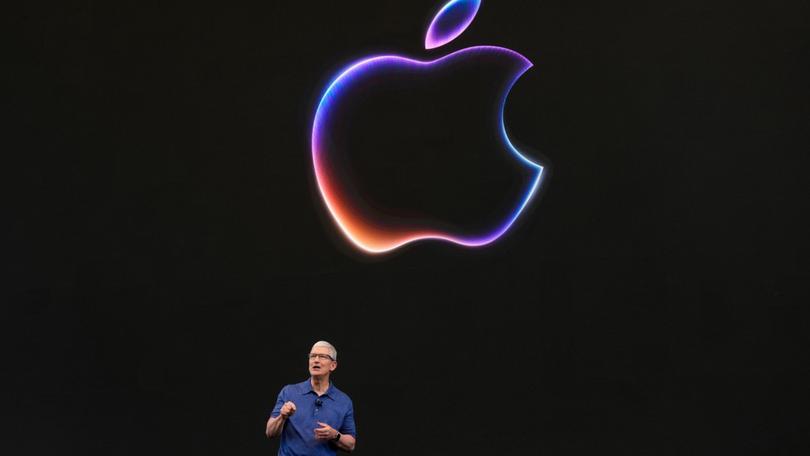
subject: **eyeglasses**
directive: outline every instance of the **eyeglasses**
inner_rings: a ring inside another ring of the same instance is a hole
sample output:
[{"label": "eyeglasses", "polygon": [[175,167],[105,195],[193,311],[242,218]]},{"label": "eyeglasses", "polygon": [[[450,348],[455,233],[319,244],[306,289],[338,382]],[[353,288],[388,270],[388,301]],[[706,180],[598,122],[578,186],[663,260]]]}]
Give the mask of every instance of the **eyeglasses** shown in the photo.
[{"label": "eyeglasses", "polygon": [[313,359],[317,358],[324,361],[328,360],[333,361],[335,360],[330,356],[331,355],[316,353],[310,353],[308,356],[309,359]]}]

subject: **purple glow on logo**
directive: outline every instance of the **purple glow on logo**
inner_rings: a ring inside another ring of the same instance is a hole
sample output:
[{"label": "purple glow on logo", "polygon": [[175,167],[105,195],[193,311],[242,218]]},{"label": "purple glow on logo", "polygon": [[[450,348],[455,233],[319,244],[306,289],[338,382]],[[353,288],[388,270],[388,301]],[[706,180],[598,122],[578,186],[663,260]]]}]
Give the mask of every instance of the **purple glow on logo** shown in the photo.
[{"label": "purple glow on logo", "polygon": [[[424,239],[436,239],[471,247],[483,246],[501,237],[514,223],[534,196],[540,184],[544,167],[525,158],[510,142],[504,124],[503,116],[506,100],[511,89],[520,76],[533,65],[530,61],[516,51],[494,46],[477,46],[464,49],[432,61],[421,61],[394,55],[373,56],[351,64],[329,84],[320,101],[315,114],[312,131],[312,155],[316,178],[320,193],[333,219],[341,231],[355,246],[369,253],[381,253],[393,250],[405,244]],[[487,232],[474,236],[460,236],[434,230],[428,230],[424,227],[403,225],[395,228],[380,225],[360,211],[346,194],[331,168],[330,161],[336,158],[330,156],[329,128],[332,108],[341,101],[346,88],[369,76],[374,71],[386,66],[432,67],[453,57],[482,55],[486,53],[502,53],[515,60],[518,66],[502,94],[498,108],[498,123],[501,137],[508,150],[533,172],[533,178],[525,194],[504,221]]]},{"label": "purple glow on logo", "polygon": [[432,49],[437,48],[451,41],[460,35],[472,22],[477,13],[481,3],[481,0],[451,0],[442,7],[433,19],[428,28],[425,40],[425,49]]}]

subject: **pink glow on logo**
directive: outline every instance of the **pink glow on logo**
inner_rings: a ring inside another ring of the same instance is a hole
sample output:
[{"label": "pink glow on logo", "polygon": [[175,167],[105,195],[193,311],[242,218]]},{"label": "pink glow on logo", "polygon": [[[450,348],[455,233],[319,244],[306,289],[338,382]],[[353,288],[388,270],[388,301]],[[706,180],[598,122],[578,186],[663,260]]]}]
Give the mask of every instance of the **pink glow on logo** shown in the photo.
[{"label": "pink glow on logo", "polygon": [[[533,65],[530,61],[518,53],[508,49],[491,46],[477,46],[464,49],[432,61],[421,61],[393,55],[374,56],[354,63],[344,70],[331,82],[321,98],[314,119],[312,133],[312,155],[316,179],[321,196],[339,229],[352,244],[368,253],[384,253],[418,240],[435,239],[470,247],[487,245],[500,237],[512,226],[534,196],[540,184],[544,167],[525,158],[513,145],[507,135],[503,120],[505,102],[512,87],[519,77]],[[324,155],[328,149],[324,129],[329,120],[332,104],[340,99],[342,90],[355,79],[376,68],[387,65],[403,65],[419,67],[429,67],[449,58],[463,54],[473,56],[478,52],[489,52],[504,53],[522,62],[519,71],[514,74],[502,96],[498,112],[501,138],[509,150],[523,163],[533,171],[533,180],[527,191],[505,221],[487,232],[476,236],[457,236],[447,233],[405,226],[394,227],[383,226],[362,215],[341,190],[341,185],[330,171],[327,159]]]},{"label": "pink glow on logo", "polygon": [[471,24],[475,17],[481,4],[481,0],[451,0],[442,7],[433,19],[428,29],[425,40],[425,49],[432,49],[437,48],[453,40],[466,30],[467,27]]}]

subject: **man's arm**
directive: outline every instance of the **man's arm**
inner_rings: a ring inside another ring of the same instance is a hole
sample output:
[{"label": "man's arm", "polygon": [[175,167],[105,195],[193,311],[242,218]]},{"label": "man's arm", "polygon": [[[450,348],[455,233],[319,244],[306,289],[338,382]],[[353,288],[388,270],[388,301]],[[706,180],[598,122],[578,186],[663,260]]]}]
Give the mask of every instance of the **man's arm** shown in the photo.
[{"label": "man's arm", "polygon": [[341,434],[340,439],[334,442],[336,446],[342,450],[347,452],[351,452],[355,449],[356,441],[355,437],[351,435],[345,434]]},{"label": "man's arm", "polygon": [[350,402],[349,408],[344,417],[342,425],[340,426],[341,436],[340,440],[336,443],[338,447],[346,451],[353,451],[356,444],[356,428],[354,418],[353,404]]},{"label": "man's arm", "polygon": [[[322,422],[317,423],[321,426],[315,429],[315,436],[317,440],[327,441],[336,446],[343,451],[350,452],[355,449],[356,440],[354,436],[347,434],[341,434],[336,430],[327,424]],[[340,438],[336,440],[337,435],[340,435]]]},{"label": "man's arm", "polygon": [[269,439],[277,436],[282,432],[284,424],[288,418],[294,414],[296,410],[296,406],[293,402],[287,401],[281,408],[279,415],[275,417],[271,417],[268,421],[266,427],[266,435]]}]

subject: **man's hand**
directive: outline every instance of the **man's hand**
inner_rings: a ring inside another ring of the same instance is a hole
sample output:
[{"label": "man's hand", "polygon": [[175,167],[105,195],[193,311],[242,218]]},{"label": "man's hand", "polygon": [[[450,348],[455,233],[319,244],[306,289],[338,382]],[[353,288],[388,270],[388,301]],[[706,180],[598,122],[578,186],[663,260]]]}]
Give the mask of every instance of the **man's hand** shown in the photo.
[{"label": "man's hand", "polygon": [[296,412],[296,406],[292,401],[287,401],[281,406],[278,416],[269,418],[266,427],[266,434],[268,438],[272,438],[281,434],[284,424],[288,418]]},{"label": "man's hand", "polygon": [[280,414],[284,419],[288,418],[293,415],[296,411],[296,406],[293,402],[289,401],[287,401],[282,407],[280,410]]},{"label": "man's hand", "polygon": [[321,427],[314,429],[315,436],[317,440],[325,440],[327,441],[332,440],[338,435],[338,431],[331,427],[327,424],[322,422],[317,422]]}]

